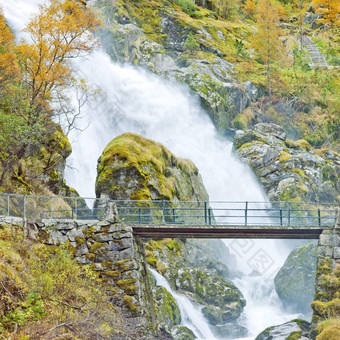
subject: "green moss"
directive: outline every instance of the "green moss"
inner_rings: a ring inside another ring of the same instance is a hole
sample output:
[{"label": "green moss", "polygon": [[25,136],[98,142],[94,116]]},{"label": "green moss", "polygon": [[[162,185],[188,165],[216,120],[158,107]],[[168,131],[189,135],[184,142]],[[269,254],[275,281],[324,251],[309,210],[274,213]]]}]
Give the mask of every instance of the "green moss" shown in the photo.
[{"label": "green moss", "polygon": [[96,255],[92,253],[87,253],[85,256],[86,258],[92,262],[94,262],[95,258]]},{"label": "green moss", "polygon": [[291,170],[293,171],[292,172],[298,175],[304,180],[308,180],[308,176],[306,174],[302,169],[295,168]]},{"label": "green moss", "polygon": [[134,268],[134,263],[132,259],[124,259],[126,260],[121,260],[114,263],[114,267],[118,269],[119,271],[123,272],[128,271]]},{"label": "green moss", "polygon": [[292,159],[292,154],[291,156],[288,152],[284,151],[280,151],[280,155],[279,160],[280,163],[284,163],[288,161],[291,157]]},{"label": "green moss", "polygon": [[54,133],[50,136],[50,140],[51,148],[55,148],[57,146],[58,150],[62,151],[63,156],[66,157],[70,155],[72,151],[72,148],[70,143],[67,137],[62,130],[60,126],[57,126],[57,127]]},{"label": "green moss", "polygon": [[92,253],[96,253],[99,249],[103,248],[106,244],[104,243],[96,242],[92,244],[90,249],[89,252]]},{"label": "green moss", "polygon": [[280,196],[280,200],[290,202],[300,202],[305,196],[308,192],[308,188],[300,179],[296,179],[296,182],[292,185],[288,186],[282,191]]},{"label": "green moss", "polygon": [[340,319],[338,318],[332,318],[324,321],[318,324],[317,329],[318,337],[317,335],[317,340],[338,340],[340,337]]},{"label": "green moss", "polygon": [[339,316],[340,314],[340,299],[338,298],[327,302],[315,301],[313,301],[311,305],[314,311],[320,316],[326,318],[335,318]]},{"label": "green moss", "polygon": [[250,142],[249,143],[245,143],[239,147],[239,150],[241,150],[252,146],[254,143]]},{"label": "green moss", "polygon": [[296,142],[299,146],[308,151],[310,151],[312,148],[310,144],[304,139],[301,139]]},{"label": "green moss", "polygon": [[177,253],[181,249],[181,245],[179,241],[175,239],[165,239],[161,241],[161,244],[166,246],[169,250],[173,250]]},{"label": "green moss", "polygon": [[301,146],[298,143],[292,140],[288,139],[287,140],[286,138],[285,143],[288,148],[298,148]]},{"label": "green moss", "polygon": [[296,340],[300,339],[301,335],[302,335],[302,331],[294,331],[296,332],[292,332],[286,339],[287,340]]},{"label": "green moss", "polygon": [[116,283],[118,287],[124,290],[129,288],[130,287],[135,283],[136,283],[136,279],[120,279],[122,280],[118,280]]},{"label": "green moss", "polygon": [[129,133],[125,133],[111,141],[103,151],[98,167],[98,175],[96,183],[96,188],[105,188],[106,191],[115,192],[125,191],[125,187],[121,186],[117,186],[114,182],[114,177],[115,171],[119,171],[126,168],[127,177],[133,176],[139,181],[136,190],[130,195],[130,199],[139,200],[151,200],[150,188],[154,185],[160,194],[160,198],[171,200],[175,192],[174,182],[174,178],[165,175],[165,171],[168,166],[173,166],[185,172],[188,176],[199,173],[196,167],[191,161],[183,159],[177,158],[167,149],[162,145],[151,140],[135,134]]},{"label": "green moss", "polygon": [[158,262],[158,260],[154,257],[150,256],[149,255],[146,259],[149,264],[154,267],[156,267]]},{"label": "green moss", "polygon": [[102,276],[103,275],[111,277],[116,278],[120,277],[121,273],[118,271],[104,271],[106,272],[102,272]]},{"label": "green moss", "polygon": [[76,236],[78,237],[75,237],[75,241],[78,247],[79,246],[83,244],[87,242],[86,241],[85,238],[80,237]]},{"label": "green moss", "polygon": [[255,115],[251,108],[247,108],[246,110],[241,113],[237,115],[231,123],[236,129],[240,129],[244,130],[244,129],[248,128],[252,120],[254,120],[255,116]]},{"label": "green moss", "polygon": [[129,310],[133,312],[137,310],[137,306],[133,303],[133,298],[130,296],[129,295],[125,295],[123,298],[123,301],[125,305]]}]

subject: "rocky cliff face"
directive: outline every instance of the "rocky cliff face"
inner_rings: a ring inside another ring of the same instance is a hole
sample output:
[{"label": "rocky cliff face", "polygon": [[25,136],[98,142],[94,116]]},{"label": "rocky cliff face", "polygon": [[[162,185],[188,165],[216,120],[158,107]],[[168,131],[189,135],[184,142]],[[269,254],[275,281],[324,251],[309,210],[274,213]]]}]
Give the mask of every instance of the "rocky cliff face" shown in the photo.
[{"label": "rocky cliff face", "polygon": [[96,4],[104,23],[104,27],[101,32],[101,40],[108,53],[116,60],[123,62],[129,62],[143,67],[172,81],[177,81],[185,83],[198,95],[203,105],[209,113],[217,127],[224,131],[236,114],[244,110],[252,100],[256,100],[260,94],[258,88],[249,82],[239,83],[234,78],[234,67],[232,62],[237,58],[237,39],[242,40],[253,31],[253,26],[243,23],[228,23],[220,19],[216,13],[208,9],[196,6],[194,2],[187,1],[188,7],[184,6],[185,2],[175,1],[164,1],[152,2],[143,0],[137,1],[118,1],[96,0]]},{"label": "rocky cliff face", "polygon": [[340,182],[339,178],[340,170],[340,156],[336,153],[326,149],[320,150],[312,148],[307,141],[303,140],[293,141],[288,139],[283,129],[279,125],[262,123],[254,126],[253,130],[241,131],[237,131],[234,142],[236,153],[239,157],[249,164],[259,180],[266,190],[270,201],[292,201],[327,202],[331,203],[340,201]]}]

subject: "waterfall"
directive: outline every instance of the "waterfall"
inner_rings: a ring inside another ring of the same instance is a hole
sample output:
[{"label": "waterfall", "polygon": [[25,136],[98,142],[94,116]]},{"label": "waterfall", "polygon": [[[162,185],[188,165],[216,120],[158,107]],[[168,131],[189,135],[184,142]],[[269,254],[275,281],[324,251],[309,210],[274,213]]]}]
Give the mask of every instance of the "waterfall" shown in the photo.
[{"label": "waterfall", "polygon": [[156,284],[159,286],[163,286],[175,299],[177,303],[180,310],[181,316],[181,324],[192,330],[198,338],[198,340],[209,340],[214,339],[214,337],[210,330],[209,326],[207,322],[204,318],[200,308],[193,304],[185,295],[179,294],[172,289],[166,279],[153,269],[149,268],[150,271],[156,280]]},{"label": "waterfall", "polygon": [[[88,102],[84,109],[84,117],[78,125],[85,130],[81,134],[74,130],[70,136],[73,152],[68,161],[69,167],[66,172],[67,183],[79,191],[81,196],[93,197],[97,160],[106,145],[110,140],[124,132],[134,132],[162,143],[177,156],[190,159],[198,166],[211,201],[266,201],[266,196],[250,170],[232,154],[232,142],[218,134],[209,117],[200,106],[198,100],[186,86],[172,83],[140,68],[114,63],[106,53],[100,50],[88,57],[74,62],[73,66],[79,77],[84,77],[92,87],[100,91],[95,101]],[[273,305],[273,300],[278,304],[278,300],[264,299],[266,293],[263,289],[268,281],[268,287],[273,287],[273,268],[277,268],[282,264],[290,249],[285,247],[283,242],[279,243],[271,240],[262,241],[240,240],[225,240],[227,244],[236,255],[243,270],[255,268],[249,265],[252,259],[256,262],[256,255],[264,251],[273,262],[273,266],[266,274],[270,273],[269,278],[257,270],[259,277],[248,276],[238,283],[247,299],[246,316],[246,323],[257,332],[268,326],[286,321],[288,317],[280,307],[274,310],[269,308]],[[7,0],[2,4],[7,21],[17,32],[22,29],[25,23],[41,1],[37,0]],[[190,328],[205,338],[212,339],[209,328],[204,326],[199,310],[181,296],[173,292],[184,316],[196,312],[196,317],[190,317],[191,321],[184,317]],[[254,293],[254,284],[261,284],[260,295]],[[166,284],[155,272],[154,274],[161,284]],[[259,315],[264,316],[266,322],[258,322]],[[277,318],[276,313],[283,313]],[[200,320],[196,326],[195,319]]]}]

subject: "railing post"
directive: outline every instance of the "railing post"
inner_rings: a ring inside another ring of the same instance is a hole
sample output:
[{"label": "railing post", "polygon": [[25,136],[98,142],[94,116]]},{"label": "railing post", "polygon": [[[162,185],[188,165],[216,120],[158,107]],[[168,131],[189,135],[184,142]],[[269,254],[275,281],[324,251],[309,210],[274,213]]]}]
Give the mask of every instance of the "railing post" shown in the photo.
[{"label": "railing post", "polygon": [[165,200],[163,200],[163,210],[162,208],[163,212],[163,222],[165,222]]},{"label": "railing post", "polygon": [[78,210],[77,207],[77,201],[78,201],[76,196],[75,201],[75,219],[77,219]]},{"label": "railing post", "polygon": [[290,215],[291,205],[292,204],[288,203],[288,226],[290,226]]},{"label": "railing post", "polygon": [[26,195],[24,195],[24,218],[26,221]]},{"label": "railing post", "polygon": [[247,213],[248,215],[248,202],[245,202],[245,226],[247,226],[248,218]]},{"label": "railing post", "polygon": [[211,225],[211,208],[209,207],[208,209],[208,213],[209,225]]},{"label": "railing post", "polygon": [[176,221],[175,208],[172,208],[173,222],[175,225]]},{"label": "railing post", "polygon": [[53,197],[51,197],[51,214],[50,218],[53,219]]},{"label": "railing post", "polygon": [[9,217],[10,215],[10,194],[7,194],[7,211]]},{"label": "railing post", "polygon": [[318,225],[321,226],[321,213],[319,208],[318,211]]},{"label": "railing post", "polygon": [[207,224],[207,203],[208,202],[204,201],[204,212],[205,224]]},{"label": "railing post", "polygon": [[280,226],[284,225],[283,224],[282,210],[281,208],[280,210]]},{"label": "railing post", "polygon": [[139,206],[138,211],[138,223],[141,224],[141,209]]}]

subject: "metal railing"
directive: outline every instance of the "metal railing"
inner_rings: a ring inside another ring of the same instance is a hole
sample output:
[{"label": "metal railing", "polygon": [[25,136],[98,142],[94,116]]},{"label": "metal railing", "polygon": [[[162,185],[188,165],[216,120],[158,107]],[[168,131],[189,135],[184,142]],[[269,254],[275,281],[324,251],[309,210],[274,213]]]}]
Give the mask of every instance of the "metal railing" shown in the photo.
[{"label": "metal railing", "polygon": [[[269,225],[284,226],[333,226],[336,220],[338,205],[334,204],[301,203],[291,202],[232,202],[164,201],[148,201],[114,200],[118,211],[119,217],[123,222],[133,224],[167,224],[202,225],[237,225],[250,226],[259,225],[264,226]],[[37,221],[43,219],[82,219],[101,220],[105,215],[107,205],[111,200],[107,198],[92,198],[24,195],[0,193],[0,216],[22,217],[27,220]]]},{"label": "metal railing", "polygon": [[336,221],[338,205],[307,203],[285,202],[218,202],[156,201],[114,201],[117,207],[120,219],[127,223],[136,224],[175,224],[198,225],[213,225],[272,226],[334,226]]},{"label": "metal railing", "polygon": [[87,219],[100,220],[103,218],[109,198],[89,198],[79,197],[57,196],[47,196],[25,195],[16,194],[0,193],[0,216],[19,217],[24,219],[37,221],[43,219]]}]

